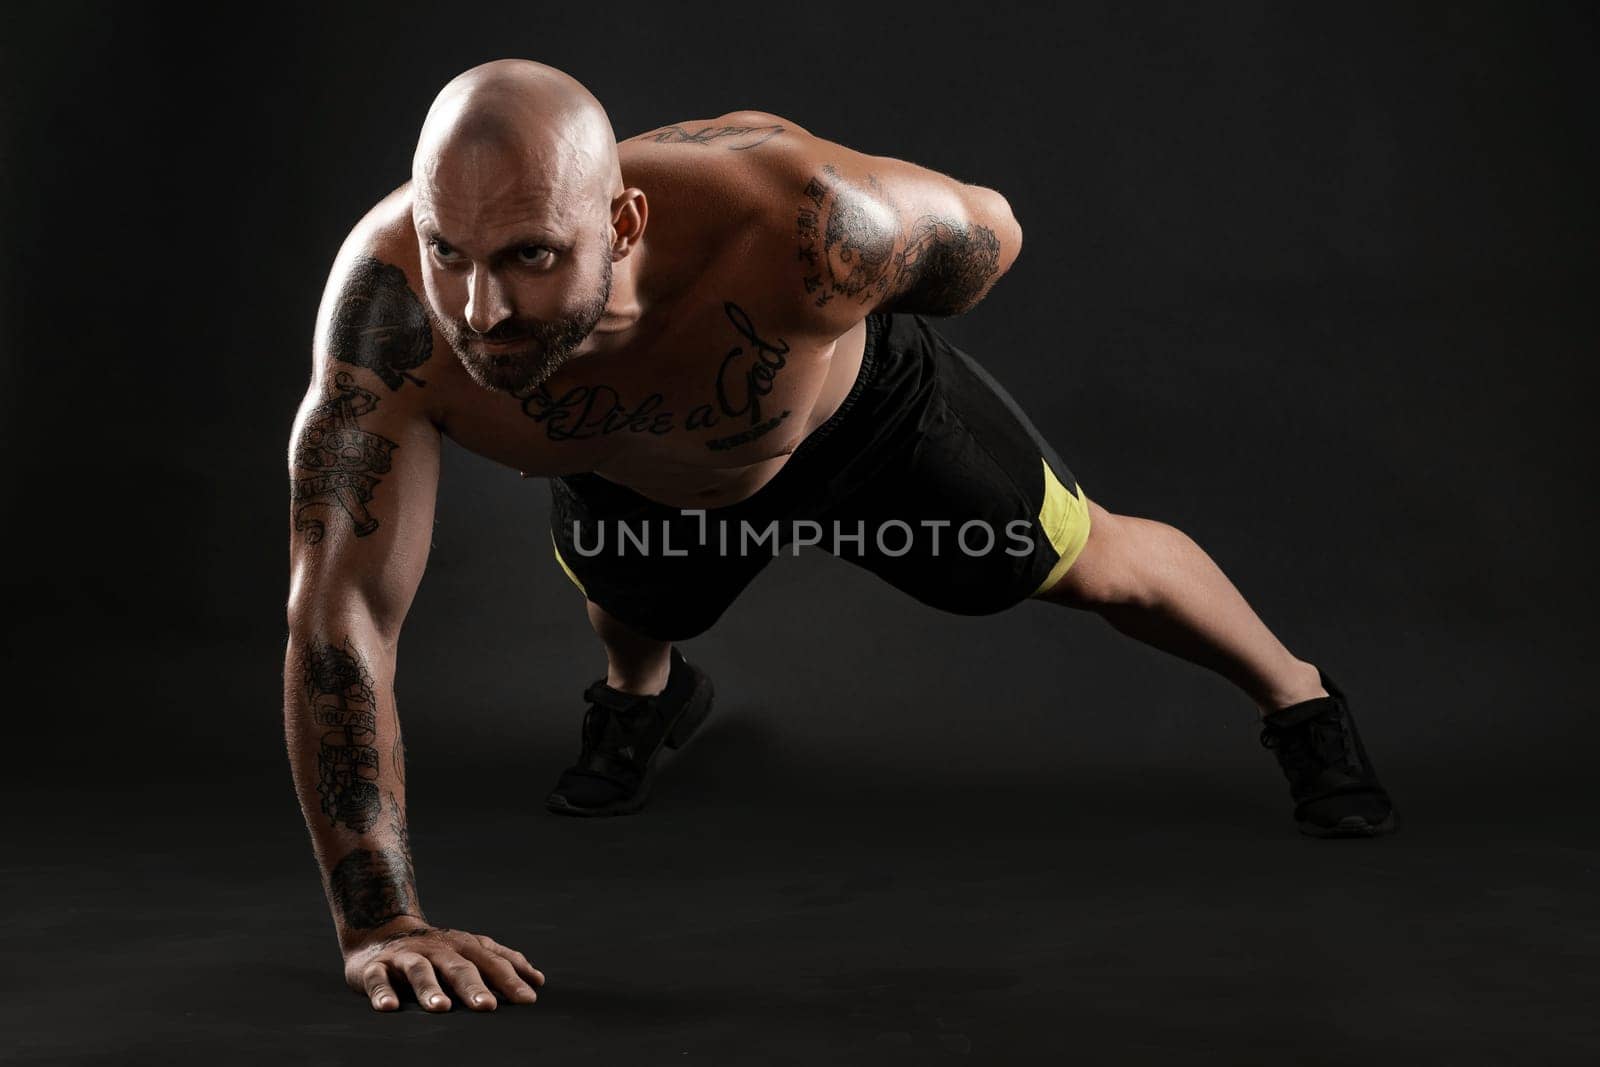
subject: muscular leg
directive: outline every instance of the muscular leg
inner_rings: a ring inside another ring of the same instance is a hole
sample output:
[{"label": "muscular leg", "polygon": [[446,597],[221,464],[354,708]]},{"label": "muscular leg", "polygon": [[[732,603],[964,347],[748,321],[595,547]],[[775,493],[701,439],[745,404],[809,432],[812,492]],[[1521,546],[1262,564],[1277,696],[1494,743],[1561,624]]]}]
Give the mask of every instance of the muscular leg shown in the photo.
[{"label": "muscular leg", "polygon": [[619,691],[646,695],[659,693],[664,689],[670,672],[670,643],[645,636],[609,614],[595,602],[589,600],[587,607],[591,625],[604,644],[608,662],[607,685]]},{"label": "muscular leg", "polygon": [[1316,667],[1293,656],[1265,625],[1210,557],[1184,532],[1160,522],[1110,513],[1090,500],[1090,534],[1077,560],[1057,584],[1037,598],[1095,612],[1120,632],[1225,676],[1246,692],[1264,714],[1298,702],[1326,695]]}]

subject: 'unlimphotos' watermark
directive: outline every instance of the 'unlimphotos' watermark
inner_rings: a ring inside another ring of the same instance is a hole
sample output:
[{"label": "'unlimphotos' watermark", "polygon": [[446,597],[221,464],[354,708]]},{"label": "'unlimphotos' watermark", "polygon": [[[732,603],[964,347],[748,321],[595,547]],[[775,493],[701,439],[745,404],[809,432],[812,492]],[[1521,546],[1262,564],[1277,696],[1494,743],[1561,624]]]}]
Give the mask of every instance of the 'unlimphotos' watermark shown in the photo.
[{"label": "'unlimphotos' watermark", "polygon": [[[855,522],[853,531],[836,520],[831,523],[830,553],[842,555],[844,545],[853,545],[855,553],[865,553],[869,539],[882,556],[901,557],[922,545],[922,555],[936,557],[952,549],[975,558],[999,550],[1010,556],[1025,557],[1035,550],[1031,520],[1013,519],[1004,526],[1004,546],[993,525],[982,519],[968,520],[957,527],[949,520],[922,519],[915,524],[899,519],[881,521],[869,535],[864,519]],[[783,531],[779,519],[758,525],[742,519],[734,524],[725,519],[716,519],[714,531],[704,509],[680,509],[681,516],[694,516],[699,521],[695,545],[703,549],[715,543],[719,554],[746,556],[762,549],[779,556],[784,545],[792,546],[794,556],[803,547],[825,545],[823,524],[813,520],[790,520],[788,538],[779,537]],[[619,521],[599,521],[586,537],[580,522],[572,523],[572,545],[579,556],[594,557],[607,551],[609,525],[614,554],[688,556],[688,545],[671,543],[676,532],[681,538],[686,532],[666,520],[634,524]],[[652,528],[659,530],[659,538],[652,538]]]}]

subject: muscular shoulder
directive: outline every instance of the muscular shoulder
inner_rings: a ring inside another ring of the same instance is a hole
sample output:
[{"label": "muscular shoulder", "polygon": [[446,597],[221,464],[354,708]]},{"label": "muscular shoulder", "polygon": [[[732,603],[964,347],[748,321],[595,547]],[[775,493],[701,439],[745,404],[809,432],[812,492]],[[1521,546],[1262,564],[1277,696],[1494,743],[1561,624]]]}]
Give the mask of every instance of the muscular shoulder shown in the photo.
[{"label": "muscular shoulder", "polygon": [[776,324],[793,334],[824,338],[842,335],[875,310],[899,310],[940,315],[960,314],[975,304],[1016,257],[1022,235],[1003,196],[907,161],[867,154],[809,132],[788,118],[767,112],[740,111],[697,122],[679,123],[642,135],[635,140],[673,156],[657,174],[669,186],[691,172],[698,186],[692,213],[709,219],[713,233],[731,247],[730,267],[769,294]]},{"label": "muscular shoulder", "polygon": [[1022,234],[1003,195],[907,161],[865,153],[812,134],[777,117],[758,113],[782,130],[746,153],[744,240],[748,272],[762,271],[792,330],[830,337],[842,334],[875,310],[896,310],[937,315],[960,314],[976,304],[1016,258]]},{"label": "muscular shoulder", "polygon": [[367,388],[405,398],[390,407],[405,407],[422,413],[428,407],[423,393],[435,360],[448,349],[426,310],[408,184],[381,200],[354,226],[340,248],[328,275],[316,322],[313,347],[313,380],[332,383],[341,372]]},{"label": "muscular shoulder", "polygon": [[618,144],[639,147],[659,145],[715,149],[719,152],[750,152],[788,135],[789,139],[806,132],[794,122],[769,112],[742,109],[707,119],[684,120],[654,128],[623,140]]},{"label": "muscular shoulder", "polygon": [[692,229],[675,218],[656,216],[674,241],[710,241],[724,247],[699,261],[724,263],[744,280],[755,283],[771,298],[780,324],[790,332],[832,337],[846,330],[870,310],[860,306],[853,318],[837,306],[824,309],[834,295],[825,282],[820,240],[820,194],[842,152],[864,159],[816,136],[790,118],[766,111],[742,110],[710,118],[676,122],[622,141],[626,168],[637,174],[647,193],[671,191],[668,216],[695,215]]}]

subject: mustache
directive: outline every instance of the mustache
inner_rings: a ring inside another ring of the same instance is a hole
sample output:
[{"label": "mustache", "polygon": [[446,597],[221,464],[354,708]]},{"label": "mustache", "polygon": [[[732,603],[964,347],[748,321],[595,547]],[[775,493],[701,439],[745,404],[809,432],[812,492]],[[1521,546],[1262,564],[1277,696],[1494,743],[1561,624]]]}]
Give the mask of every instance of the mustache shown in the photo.
[{"label": "mustache", "polygon": [[538,332],[536,328],[518,323],[503,322],[493,327],[488,331],[481,333],[467,326],[462,329],[461,335],[469,340],[493,342],[504,342],[520,340],[536,336]]}]

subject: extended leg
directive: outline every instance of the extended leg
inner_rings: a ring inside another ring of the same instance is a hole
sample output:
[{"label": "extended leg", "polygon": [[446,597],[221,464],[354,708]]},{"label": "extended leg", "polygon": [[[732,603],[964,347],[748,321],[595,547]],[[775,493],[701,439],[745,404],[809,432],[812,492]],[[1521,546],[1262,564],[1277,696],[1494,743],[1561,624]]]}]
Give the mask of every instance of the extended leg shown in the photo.
[{"label": "extended leg", "polygon": [[1121,633],[1223,675],[1249,695],[1263,714],[1326,694],[1316,667],[1295,657],[1269,630],[1222,571],[1190,537],[1174,527],[1155,521],[1110,513],[1090,499],[1090,535],[1078,558],[1055,586],[1037,595],[1042,599],[1095,612]]},{"label": "extended leg", "polygon": [[628,626],[608,613],[597,603],[589,600],[587,608],[591,625],[604,644],[608,662],[607,685],[622,692],[646,695],[660,693],[666,685],[669,674],[671,643],[651,638]]}]

